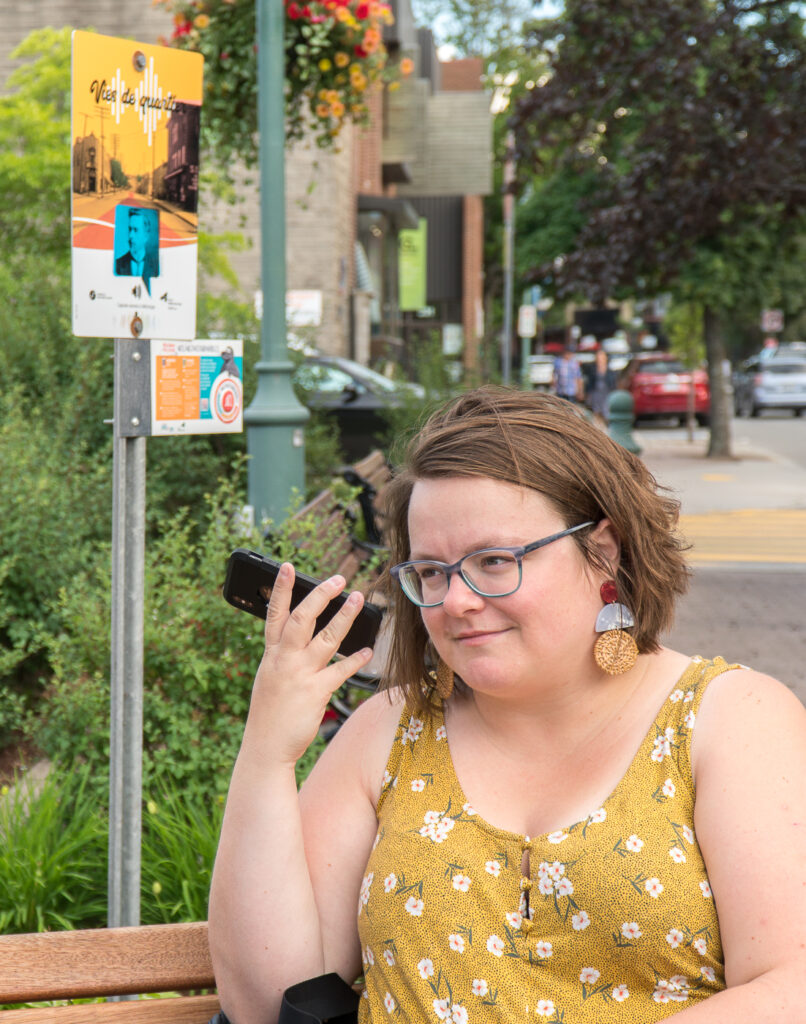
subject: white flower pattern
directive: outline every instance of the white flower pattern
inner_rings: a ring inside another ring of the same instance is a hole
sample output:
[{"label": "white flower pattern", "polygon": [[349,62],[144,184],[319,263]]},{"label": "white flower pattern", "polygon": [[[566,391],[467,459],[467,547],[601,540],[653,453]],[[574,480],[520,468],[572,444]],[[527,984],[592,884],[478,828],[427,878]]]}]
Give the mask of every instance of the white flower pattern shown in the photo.
[{"label": "white flower pattern", "polygon": [[[391,1018],[446,1021],[450,1024],[480,1024],[505,1017],[515,1000],[523,999],[529,1018],[547,1024],[593,1018],[600,1024],[670,1015],[725,988],[721,946],[713,896],[694,833],[689,744],[705,682],[729,665],[694,660],[668,698],[615,793],[578,822],[531,838],[491,828],[457,786],[451,763],[447,729],[439,714],[433,720],[405,713],[384,776],[376,841],[359,885],[358,920],[367,990],[359,1011],[360,1024]],[[646,963],[656,963],[661,973],[646,977]]]}]

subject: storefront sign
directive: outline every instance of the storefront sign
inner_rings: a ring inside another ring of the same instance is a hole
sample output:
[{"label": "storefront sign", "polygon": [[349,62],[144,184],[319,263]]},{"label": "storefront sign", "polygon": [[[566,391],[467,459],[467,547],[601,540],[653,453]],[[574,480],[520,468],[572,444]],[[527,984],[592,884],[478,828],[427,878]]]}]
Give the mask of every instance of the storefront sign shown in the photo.
[{"label": "storefront sign", "polygon": [[426,288],[427,254],[427,220],[420,217],[418,229],[402,229],[399,233],[398,261],[399,265],[399,307],[401,311],[417,311],[426,306],[427,299]]}]

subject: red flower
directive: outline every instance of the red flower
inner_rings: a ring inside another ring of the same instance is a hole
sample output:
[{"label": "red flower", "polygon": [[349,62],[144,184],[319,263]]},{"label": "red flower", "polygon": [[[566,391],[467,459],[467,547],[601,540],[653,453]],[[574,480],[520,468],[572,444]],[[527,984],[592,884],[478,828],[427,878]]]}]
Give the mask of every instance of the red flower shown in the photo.
[{"label": "red flower", "polygon": [[302,15],[307,19],[312,19],[312,13],[310,7],[306,4],[302,9]]},{"label": "red flower", "polygon": [[357,6],[355,12],[355,16],[360,20],[364,20],[368,18],[369,14],[369,4],[365,2],[360,2]]},{"label": "red flower", "polygon": [[301,17],[302,11],[297,3],[292,0],[287,4],[287,14],[290,19],[297,20]]},{"label": "red flower", "polygon": [[181,24],[176,25],[172,34],[172,39],[178,38],[184,35],[189,34],[192,28],[192,23],[188,21]]},{"label": "red flower", "polygon": [[359,58],[364,58],[368,56],[368,52],[360,45],[354,45],[354,55]]}]

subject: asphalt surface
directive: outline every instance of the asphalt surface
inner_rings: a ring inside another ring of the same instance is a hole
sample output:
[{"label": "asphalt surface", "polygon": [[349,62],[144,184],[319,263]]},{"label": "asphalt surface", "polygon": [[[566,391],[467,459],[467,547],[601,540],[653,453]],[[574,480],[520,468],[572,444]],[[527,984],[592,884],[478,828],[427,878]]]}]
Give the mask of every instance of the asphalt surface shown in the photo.
[{"label": "asphalt surface", "polygon": [[675,624],[663,642],[687,654],[720,655],[780,678],[806,703],[806,629],[803,624],[803,610],[806,603],[806,468],[759,445],[736,441],[733,460],[707,458],[707,431],[695,431],[691,441],[684,431],[633,431],[642,458],[657,480],[681,501],[681,529],[691,546],[689,560],[695,573],[689,593],[680,601]]}]

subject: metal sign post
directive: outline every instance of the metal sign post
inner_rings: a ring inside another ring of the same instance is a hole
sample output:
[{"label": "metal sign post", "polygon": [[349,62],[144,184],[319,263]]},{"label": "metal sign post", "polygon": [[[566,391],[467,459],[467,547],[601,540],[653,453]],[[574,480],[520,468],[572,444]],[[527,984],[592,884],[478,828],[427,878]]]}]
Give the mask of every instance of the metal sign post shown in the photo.
[{"label": "metal sign post", "polygon": [[[139,925],[143,695],[146,436],[152,432],[150,343],[141,336],[186,340],[195,335],[199,149],[203,57],[198,54],[80,31],[73,32],[72,91],[72,325],[75,336],[115,339],[111,634],[108,925]],[[221,393],[226,413],[234,407],[232,390]]]},{"label": "metal sign post", "polygon": [[139,925],[140,909],[143,668],[146,436],[150,429],[149,341],[116,339],[115,344],[111,631],[110,759],[109,851],[108,872],[108,926]]}]

